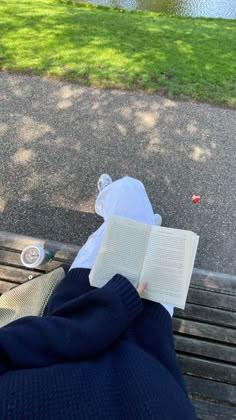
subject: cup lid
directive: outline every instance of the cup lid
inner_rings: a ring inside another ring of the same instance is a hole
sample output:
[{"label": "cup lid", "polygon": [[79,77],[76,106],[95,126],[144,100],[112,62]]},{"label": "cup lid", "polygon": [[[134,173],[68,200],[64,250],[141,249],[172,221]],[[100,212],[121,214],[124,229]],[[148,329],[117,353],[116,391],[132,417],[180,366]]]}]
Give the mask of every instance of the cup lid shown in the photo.
[{"label": "cup lid", "polygon": [[27,267],[33,268],[39,266],[43,261],[45,253],[43,247],[42,247],[39,245],[30,245],[23,249],[23,250],[20,256],[22,264]]}]

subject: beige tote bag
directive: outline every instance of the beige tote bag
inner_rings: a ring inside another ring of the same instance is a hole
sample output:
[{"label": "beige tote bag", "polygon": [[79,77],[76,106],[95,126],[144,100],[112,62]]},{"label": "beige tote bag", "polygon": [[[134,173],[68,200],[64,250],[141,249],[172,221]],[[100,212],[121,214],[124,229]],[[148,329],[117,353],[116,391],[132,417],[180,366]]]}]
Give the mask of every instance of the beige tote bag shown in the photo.
[{"label": "beige tote bag", "polygon": [[64,269],[60,267],[53,271],[26,282],[4,293],[0,297],[0,328],[15,320],[27,316],[42,316],[47,303],[55,288],[63,279],[65,275]]}]

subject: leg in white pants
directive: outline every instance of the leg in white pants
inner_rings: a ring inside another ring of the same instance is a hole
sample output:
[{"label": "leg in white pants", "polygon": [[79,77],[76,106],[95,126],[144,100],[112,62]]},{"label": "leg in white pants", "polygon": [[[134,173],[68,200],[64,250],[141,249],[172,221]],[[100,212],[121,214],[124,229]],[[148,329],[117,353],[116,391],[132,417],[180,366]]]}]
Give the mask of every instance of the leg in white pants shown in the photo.
[{"label": "leg in white pants", "polygon": [[[104,221],[100,227],[90,236],[84,246],[80,250],[70,268],[92,268],[94,262],[102,240],[109,216],[114,214],[126,217],[155,226],[155,220],[153,210],[143,184],[138,180],[127,176],[112,183],[104,188],[99,194],[96,200],[95,206],[95,210],[97,214],[103,217]],[[163,304],[172,317],[173,315],[173,305],[169,304]]]}]

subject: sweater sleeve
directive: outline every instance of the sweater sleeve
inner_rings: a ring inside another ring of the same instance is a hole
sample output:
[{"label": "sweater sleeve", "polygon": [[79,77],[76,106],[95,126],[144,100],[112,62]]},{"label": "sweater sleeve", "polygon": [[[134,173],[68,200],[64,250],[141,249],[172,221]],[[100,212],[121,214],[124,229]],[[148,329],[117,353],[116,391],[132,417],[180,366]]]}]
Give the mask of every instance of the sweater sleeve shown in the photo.
[{"label": "sweater sleeve", "polygon": [[20,369],[41,367],[64,361],[77,361],[93,357],[101,353],[121,335],[136,316],[142,312],[142,302],[137,291],[127,279],[117,273],[106,285],[99,289],[95,289],[62,305],[49,315],[44,317],[28,316],[17,320],[0,329],[0,374],[12,369]]}]

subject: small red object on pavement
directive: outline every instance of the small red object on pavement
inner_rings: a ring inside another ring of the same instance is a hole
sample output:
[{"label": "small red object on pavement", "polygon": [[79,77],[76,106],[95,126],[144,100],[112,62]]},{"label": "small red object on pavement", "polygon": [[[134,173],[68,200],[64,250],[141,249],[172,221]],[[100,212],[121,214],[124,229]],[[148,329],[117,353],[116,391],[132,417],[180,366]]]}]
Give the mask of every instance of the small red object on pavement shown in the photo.
[{"label": "small red object on pavement", "polygon": [[192,202],[195,204],[199,202],[200,200],[200,196],[195,194],[192,194]]}]

